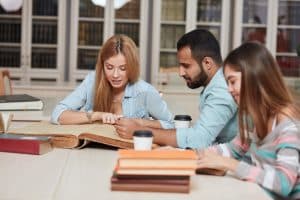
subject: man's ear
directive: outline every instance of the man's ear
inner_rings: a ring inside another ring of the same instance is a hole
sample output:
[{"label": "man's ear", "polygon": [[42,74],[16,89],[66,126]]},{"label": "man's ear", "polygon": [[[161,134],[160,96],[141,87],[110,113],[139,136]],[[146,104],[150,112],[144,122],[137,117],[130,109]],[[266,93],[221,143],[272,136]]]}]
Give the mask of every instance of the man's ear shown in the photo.
[{"label": "man's ear", "polygon": [[212,69],[215,64],[214,63],[213,59],[210,57],[204,57],[202,61],[202,65],[209,71]]}]

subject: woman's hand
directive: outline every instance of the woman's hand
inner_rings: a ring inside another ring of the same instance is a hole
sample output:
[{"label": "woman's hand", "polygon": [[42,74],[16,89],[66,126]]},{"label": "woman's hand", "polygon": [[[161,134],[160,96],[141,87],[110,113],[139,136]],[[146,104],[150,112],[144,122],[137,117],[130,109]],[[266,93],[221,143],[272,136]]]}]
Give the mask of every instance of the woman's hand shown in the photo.
[{"label": "woman's hand", "polygon": [[210,150],[200,150],[202,151],[198,151],[198,155],[197,168],[201,169],[202,168],[209,168],[214,169],[227,171],[228,170],[235,171],[239,162],[239,161],[236,160],[232,158],[222,156]]},{"label": "woman's hand", "polygon": [[97,121],[99,120],[103,122],[105,124],[115,124],[117,120],[121,118],[122,117],[121,115],[117,115],[112,113],[104,112],[94,112],[92,115],[92,119],[93,121]]}]

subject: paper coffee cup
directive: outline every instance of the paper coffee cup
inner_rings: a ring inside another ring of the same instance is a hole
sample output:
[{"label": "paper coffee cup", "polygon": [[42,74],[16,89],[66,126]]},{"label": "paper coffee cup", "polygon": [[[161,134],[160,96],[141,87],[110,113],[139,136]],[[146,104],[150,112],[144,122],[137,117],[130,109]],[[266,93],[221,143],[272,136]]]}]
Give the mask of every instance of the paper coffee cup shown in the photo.
[{"label": "paper coffee cup", "polygon": [[145,130],[138,130],[133,133],[134,146],[134,150],[151,150],[152,148],[153,135],[151,131]]},{"label": "paper coffee cup", "polygon": [[175,115],[174,120],[175,124],[175,128],[189,128],[190,126],[191,121],[192,119],[190,115]]}]

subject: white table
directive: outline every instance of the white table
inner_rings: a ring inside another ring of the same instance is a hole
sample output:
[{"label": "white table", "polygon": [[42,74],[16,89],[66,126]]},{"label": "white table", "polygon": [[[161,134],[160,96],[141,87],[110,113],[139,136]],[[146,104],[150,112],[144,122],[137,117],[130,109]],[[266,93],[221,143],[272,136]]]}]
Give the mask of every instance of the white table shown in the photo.
[{"label": "white table", "polygon": [[12,199],[16,200],[23,199],[63,200],[76,199],[126,200],[145,199],[181,200],[192,199],[198,200],[207,199],[213,200],[215,199],[232,200],[236,199],[251,200],[255,199],[266,200],[271,199],[257,184],[242,181],[230,176],[221,177],[200,175],[193,176],[191,180],[191,189],[189,194],[165,193],[133,192],[114,192],[110,191],[110,180],[117,158],[117,152],[114,150],[110,150],[98,148],[86,148],[79,150],[56,149],[44,155],[39,156],[23,154],[4,153],[0,152],[0,199]]}]

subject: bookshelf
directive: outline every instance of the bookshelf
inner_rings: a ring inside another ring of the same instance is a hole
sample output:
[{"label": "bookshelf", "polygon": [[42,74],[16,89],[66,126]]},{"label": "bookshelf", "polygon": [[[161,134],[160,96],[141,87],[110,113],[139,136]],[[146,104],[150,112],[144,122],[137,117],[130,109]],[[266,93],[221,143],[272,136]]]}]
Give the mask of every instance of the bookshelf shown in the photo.
[{"label": "bookshelf", "polygon": [[232,49],[247,41],[258,40],[265,44],[277,59],[286,78],[290,84],[295,84],[298,89],[300,88],[300,58],[296,56],[300,49],[300,18],[299,14],[300,0],[240,0],[236,1],[228,0],[137,0],[125,1],[124,5],[118,7],[116,0],[104,1],[106,5],[98,6],[94,5],[91,0],[25,0],[20,10],[13,12],[5,12],[0,6],[0,69],[9,69],[13,80],[19,80],[28,84],[32,82],[50,82],[58,83],[62,81],[70,81],[74,83],[82,80],[89,71],[94,69],[98,53],[103,41],[115,33],[122,33],[131,36],[138,46],[141,64],[141,77],[155,85],[166,90],[172,86],[180,88],[180,91],[187,92],[184,80],[177,75],[178,66],[176,56],[176,43],[181,35],[195,28],[202,28],[210,30],[219,40],[223,58]]},{"label": "bookshelf", "polygon": [[153,21],[152,25],[153,29],[153,37],[151,67],[152,65],[151,74],[151,83],[157,85],[175,85],[181,87],[184,91],[185,87],[185,82],[182,78],[178,76],[178,65],[176,55],[176,45],[177,41],[183,34],[196,28],[201,28],[209,30],[216,36],[220,43],[222,54],[224,57],[228,52],[229,13],[231,0],[157,0],[153,2]]},{"label": "bookshelf", "polygon": [[300,32],[300,15],[299,11],[300,7],[300,0],[242,0],[235,2],[235,17],[234,28],[233,47],[237,47],[242,43],[248,41],[258,41],[264,44],[276,58],[285,77],[288,83],[292,85],[299,84],[300,70],[300,59],[297,55],[300,50],[300,40],[299,36]]},{"label": "bookshelf", "polygon": [[18,11],[10,12],[6,12],[0,5],[0,60],[0,64],[1,68],[8,68],[11,72],[11,76],[18,74],[20,77],[21,67],[22,67],[21,56],[24,52],[24,49],[22,48],[24,39],[24,33],[20,31],[24,28],[24,16],[25,14],[23,9],[21,7]]},{"label": "bookshelf", "polygon": [[300,6],[300,1],[295,1],[279,0],[278,3],[278,18],[276,30],[275,50],[275,54],[278,62],[284,75],[288,77],[300,77],[300,37],[299,39],[300,31],[300,12],[299,14]]},{"label": "bookshelf", "polygon": [[99,50],[104,41],[114,34],[125,34],[132,38],[139,48],[142,71],[141,69],[142,77],[145,77],[146,63],[146,44],[147,46],[146,30],[147,17],[148,9],[147,11],[148,0],[132,0],[119,7],[116,3],[118,1],[106,1],[106,3],[103,7],[101,6],[94,5],[91,0],[75,0],[71,2],[71,27],[70,58],[70,80],[73,82],[77,82],[83,79],[90,70],[94,70]]},{"label": "bookshelf", "polygon": [[1,25],[0,48],[0,64],[1,68],[5,68],[11,71],[12,78],[27,83],[36,80],[56,81],[59,82],[63,80],[64,76],[64,38],[65,32],[64,28],[65,12],[62,8],[65,8],[66,0],[46,0],[42,1],[36,0],[28,0],[23,2],[22,8],[18,11],[12,13],[8,13],[1,9],[0,14]]}]

